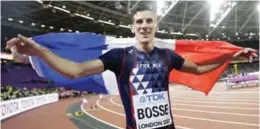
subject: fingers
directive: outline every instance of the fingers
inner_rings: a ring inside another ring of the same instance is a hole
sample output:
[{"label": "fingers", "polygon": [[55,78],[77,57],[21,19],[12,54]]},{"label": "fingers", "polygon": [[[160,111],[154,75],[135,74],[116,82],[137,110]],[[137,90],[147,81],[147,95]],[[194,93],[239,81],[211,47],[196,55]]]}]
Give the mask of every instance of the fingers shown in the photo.
[{"label": "fingers", "polygon": [[255,53],[251,53],[249,57],[249,62],[252,63],[254,58],[258,57],[259,56]]},{"label": "fingers", "polygon": [[253,56],[249,56],[249,61],[251,64],[253,60]]},{"label": "fingers", "polygon": [[5,49],[10,49],[15,46],[19,47],[20,46],[25,46],[29,44],[33,44],[34,42],[34,41],[19,34],[18,37],[19,38],[14,38],[8,41]]},{"label": "fingers", "polygon": [[19,38],[14,38],[8,41],[5,49],[9,49],[16,45],[16,44],[20,42]]},{"label": "fingers", "polygon": [[246,48],[234,54],[233,57],[236,58],[239,56],[246,54],[250,54],[250,56],[254,57],[258,57],[256,53],[258,51],[251,48]]},{"label": "fingers", "polygon": [[256,53],[258,51],[251,48],[246,48],[245,50],[245,54],[249,53],[250,52],[249,58],[249,62],[252,63],[254,58],[258,57]]},{"label": "fingers", "polygon": [[23,46],[25,45],[25,42],[26,43],[33,44],[34,42],[34,41],[26,37],[25,37],[20,34],[18,34],[18,37],[24,44],[20,44]]},{"label": "fingers", "polygon": [[246,54],[250,51],[246,49],[241,52],[244,54]]},{"label": "fingers", "polygon": [[17,53],[18,51],[17,52],[17,48],[18,47],[14,46],[10,48],[10,51],[13,53]]},{"label": "fingers", "polygon": [[255,58],[259,56],[255,53],[252,53],[252,54]]},{"label": "fingers", "polygon": [[250,48],[244,48],[247,50],[252,52],[256,52],[257,50]]},{"label": "fingers", "polygon": [[235,53],[233,57],[236,58],[244,52],[242,51],[238,51],[240,52]]},{"label": "fingers", "polygon": [[258,57],[259,56],[255,53],[258,51],[250,48],[245,48],[250,52],[249,59],[250,64],[252,62],[254,58]]}]

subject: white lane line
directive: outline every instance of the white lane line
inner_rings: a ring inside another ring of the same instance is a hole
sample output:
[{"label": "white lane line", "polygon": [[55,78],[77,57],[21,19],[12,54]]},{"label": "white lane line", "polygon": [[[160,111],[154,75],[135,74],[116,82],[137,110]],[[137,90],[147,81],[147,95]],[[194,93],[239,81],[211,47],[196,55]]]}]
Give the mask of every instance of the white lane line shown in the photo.
[{"label": "white lane line", "polygon": [[175,99],[186,100],[186,99],[193,100],[201,100],[202,101],[207,100],[212,101],[210,100],[219,101],[223,101],[221,102],[230,101],[237,102],[241,101],[244,102],[242,101],[253,102],[259,102],[259,98],[255,99],[256,100],[248,99],[242,99],[244,98],[239,99],[241,98],[235,99],[236,98],[232,99],[224,98],[220,99],[222,98],[218,98],[204,97],[182,97],[178,96],[178,97],[171,96],[171,98]]},{"label": "white lane line", "polygon": [[233,115],[244,116],[253,117],[257,117],[258,119],[259,115],[253,115],[247,114],[235,113],[221,112],[207,111],[198,110],[184,109],[176,108],[172,108],[170,109],[176,110],[185,111],[198,112],[207,113],[218,114]]},{"label": "white lane line", "polygon": [[[209,95],[212,94],[259,94],[259,92],[250,92],[246,91],[242,92],[228,91],[222,91],[216,92],[213,91],[209,92]],[[173,90],[169,90],[172,92],[176,92],[176,94],[189,93],[193,93],[202,94],[200,95],[205,94],[199,91],[193,90],[195,91],[187,91]]]},{"label": "white lane line", "polygon": [[259,94],[252,95],[244,94],[213,94],[209,95],[211,94],[207,95],[195,94],[189,94],[185,93],[181,94],[172,92],[171,93],[172,96],[181,97],[189,97],[187,96],[196,97],[209,97],[224,98],[228,98],[232,97],[236,98],[238,97],[242,99],[257,99],[259,96]]},{"label": "white lane line", "polygon": [[248,110],[259,110],[259,108],[249,108],[241,107],[231,106],[233,107],[229,106],[214,106],[202,105],[188,104],[179,103],[170,104],[173,106],[180,105],[184,106],[197,107],[201,107],[216,108],[229,109],[233,109]]},{"label": "white lane line", "polygon": [[223,106],[212,106],[202,105],[188,104],[176,103],[171,105],[174,105],[172,106],[180,105],[185,106],[196,107],[200,107],[215,108],[219,108],[234,109],[249,110],[259,110],[259,108],[245,108],[237,107]]},{"label": "white lane line", "polygon": [[[247,114],[235,113],[221,112],[208,111],[198,110],[185,109],[175,108],[170,108],[173,110],[188,111],[195,112],[210,113],[215,114],[219,114],[234,115],[244,116],[253,117],[259,117],[259,115],[253,115]],[[124,107],[122,105],[116,102],[111,98],[110,97],[110,102],[115,105],[120,107]]]},{"label": "white lane line", "polygon": [[102,109],[107,111],[121,116],[125,116],[125,114],[117,112],[114,111],[106,108],[99,104],[99,99],[96,103],[101,109],[102,107]]},{"label": "white lane line", "polygon": [[203,103],[216,104],[220,104],[235,105],[240,105],[238,104],[245,105],[259,105],[259,103],[245,103],[231,102],[221,102],[207,101],[196,101],[182,100],[174,100],[174,99],[171,101],[179,102],[183,102],[198,103]]},{"label": "white lane line", "polygon": [[[126,117],[125,116],[125,114],[117,112],[114,111],[106,108],[99,104],[99,99],[96,103],[101,109],[102,107],[102,109],[107,111],[118,115]],[[193,129],[191,128],[181,126],[174,126],[181,129]]]},{"label": "white lane line", "polygon": [[121,129],[125,129],[120,127],[119,127],[113,124],[109,123],[94,116],[90,114],[86,111],[84,109],[83,104],[81,104],[81,110],[86,114],[94,119],[96,119],[96,120],[106,124],[115,128]]},{"label": "white lane line", "polygon": [[[197,95],[193,96],[190,96],[176,95],[176,93],[174,93],[170,94],[171,99],[172,98],[181,99],[200,99],[205,100],[203,99],[208,100],[206,99],[213,100],[211,99],[216,100],[221,100],[226,101],[224,100],[229,101],[229,100],[236,101],[246,101],[251,102],[249,101],[255,102],[259,102],[259,98],[260,96],[253,97],[237,96],[231,96],[229,95],[225,96],[221,95],[217,96],[212,96],[208,95],[208,96],[203,95],[202,97],[201,95],[195,96]],[[117,94],[116,96],[118,96]],[[241,98],[238,98],[239,97]]]},{"label": "white lane line", "polygon": [[236,92],[232,91],[230,92],[226,91],[228,92],[211,92],[208,94],[259,94],[259,92],[245,92],[247,91],[243,92]]},{"label": "white lane line", "polygon": [[176,104],[172,104],[173,106],[180,105],[185,106],[198,107],[202,107],[215,108],[230,109],[234,109],[249,110],[259,110],[259,108],[247,108],[237,107],[233,106],[235,107],[225,106],[213,106],[201,105],[197,105],[191,104],[193,105],[189,104],[185,104],[177,103],[179,104],[174,103]]},{"label": "white lane line", "polygon": [[121,107],[123,107],[123,105],[118,103],[112,100],[114,99],[110,98],[110,102],[115,105]]},{"label": "white lane line", "polygon": [[221,123],[236,124],[241,125],[252,126],[259,127],[259,125],[258,124],[254,124],[246,123],[238,122],[226,121],[213,119],[209,119],[196,117],[190,117],[178,115],[172,115],[175,117],[185,118],[189,119],[200,120],[206,121],[217,122]]},{"label": "white lane line", "polygon": [[[172,116],[177,117],[191,119],[198,120],[209,121],[222,123],[235,124],[250,126],[254,126],[259,127],[259,125],[257,124],[243,123],[239,122],[227,121],[212,119],[201,118],[197,117],[191,117],[179,115],[174,115]],[[100,109],[101,108],[109,112],[114,113],[120,115],[118,114],[124,115],[124,114],[116,112],[115,112],[100,105]],[[98,101],[97,104],[98,105],[99,105]]]},{"label": "white lane line", "polygon": [[169,91],[173,94],[172,95],[180,96],[181,94],[182,96],[185,95],[202,96],[210,96],[214,97],[225,96],[233,96],[231,97],[239,96],[243,96],[247,98],[257,98],[260,94],[259,92],[219,92],[211,93],[211,92],[207,95],[203,93],[196,91],[187,91],[183,92],[179,91]]}]

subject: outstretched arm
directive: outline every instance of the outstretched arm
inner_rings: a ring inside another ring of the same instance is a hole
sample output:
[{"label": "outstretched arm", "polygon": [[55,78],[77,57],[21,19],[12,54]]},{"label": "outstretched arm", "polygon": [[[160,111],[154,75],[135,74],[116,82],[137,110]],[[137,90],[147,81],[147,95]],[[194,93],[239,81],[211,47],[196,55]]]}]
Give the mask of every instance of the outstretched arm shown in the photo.
[{"label": "outstretched arm", "polygon": [[200,65],[200,66],[193,62],[188,60],[185,60],[185,61],[181,69],[180,70],[180,71],[188,73],[198,74],[198,75],[206,73],[212,71],[216,69],[222,65],[224,64],[225,60],[217,61],[216,63],[204,65]]},{"label": "outstretched arm", "polygon": [[215,60],[216,61],[209,64],[202,65],[198,65],[192,62],[193,61],[185,60],[183,64],[183,65],[180,70],[180,71],[189,73],[198,74],[203,74],[214,70],[223,65],[228,59],[233,58],[239,58],[242,54],[246,54],[250,53],[249,60],[249,62],[252,62],[253,58],[258,56],[254,53],[255,51],[255,50],[248,48],[245,49],[240,51],[236,53],[233,57],[227,56],[222,57],[221,59]]},{"label": "outstretched arm", "polygon": [[85,76],[96,74],[101,72],[104,70],[104,66],[101,60],[97,59],[80,63],[77,63],[60,57],[56,55],[47,49],[46,48],[42,48],[39,52],[39,57],[45,61],[48,65],[58,72],[70,78],[76,78],[80,77]]},{"label": "outstretched arm", "polygon": [[14,38],[7,42],[7,44],[6,48],[9,49],[13,49],[13,51],[17,51],[18,54],[23,55],[32,56],[36,56],[42,59],[51,67],[56,71],[67,77],[72,78],[76,78],[84,76],[86,76],[99,73],[103,71],[104,70],[104,66],[101,60],[99,59],[89,61],[81,63],[74,62],[63,58],[56,55],[46,48],[42,46],[30,39],[20,35],[19,34],[18,38]]}]

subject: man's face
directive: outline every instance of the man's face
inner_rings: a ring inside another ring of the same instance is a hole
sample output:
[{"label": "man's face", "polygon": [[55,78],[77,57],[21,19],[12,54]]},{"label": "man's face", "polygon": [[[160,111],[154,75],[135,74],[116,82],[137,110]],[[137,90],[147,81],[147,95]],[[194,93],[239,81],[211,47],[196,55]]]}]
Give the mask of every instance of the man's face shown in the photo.
[{"label": "man's face", "polygon": [[155,32],[157,28],[157,22],[154,13],[150,11],[143,11],[135,14],[133,24],[131,29],[133,33],[134,33],[136,38],[139,43],[148,43],[154,40]]}]

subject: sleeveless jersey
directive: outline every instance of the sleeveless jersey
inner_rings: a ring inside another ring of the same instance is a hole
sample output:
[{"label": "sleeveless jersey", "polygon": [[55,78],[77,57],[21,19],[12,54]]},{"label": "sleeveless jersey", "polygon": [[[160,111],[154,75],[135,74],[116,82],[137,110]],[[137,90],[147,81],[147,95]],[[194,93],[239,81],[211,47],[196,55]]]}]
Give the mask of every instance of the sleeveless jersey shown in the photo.
[{"label": "sleeveless jersey", "polygon": [[117,48],[113,49],[98,58],[103,62],[105,70],[110,70],[114,72],[117,78],[118,86],[119,91],[122,102],[126,116],[126,122],[127,129],[154,129],[158,128],[163,129],[175,129],[172,116],[170,99],[169,94],[169,75],[172,69],[176,69],[178,70],[182,67],[184,60],[183,58],[175,53],[171,50],[167,49],[163,49],[155,47],[152,51],[148,53],[142,52],[138,50],[133,46],[125,48]]}]

